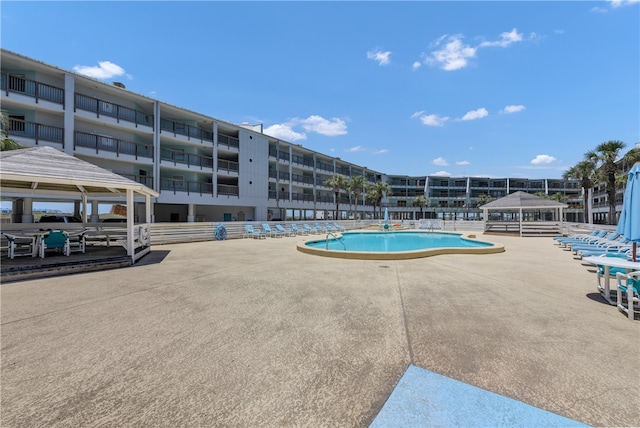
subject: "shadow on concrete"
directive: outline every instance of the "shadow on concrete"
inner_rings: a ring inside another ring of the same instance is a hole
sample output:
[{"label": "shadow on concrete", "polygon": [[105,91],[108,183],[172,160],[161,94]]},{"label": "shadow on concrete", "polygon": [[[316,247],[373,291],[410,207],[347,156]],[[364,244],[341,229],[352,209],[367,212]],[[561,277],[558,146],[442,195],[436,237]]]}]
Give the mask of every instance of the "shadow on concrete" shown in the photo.
[{"label": "shadow on concrete", "polygon": [[132,267],[136,267],[149,265],[154,264],[158,264],[162,262],[170,252],[169,250],[153,250],[136,262]]}]

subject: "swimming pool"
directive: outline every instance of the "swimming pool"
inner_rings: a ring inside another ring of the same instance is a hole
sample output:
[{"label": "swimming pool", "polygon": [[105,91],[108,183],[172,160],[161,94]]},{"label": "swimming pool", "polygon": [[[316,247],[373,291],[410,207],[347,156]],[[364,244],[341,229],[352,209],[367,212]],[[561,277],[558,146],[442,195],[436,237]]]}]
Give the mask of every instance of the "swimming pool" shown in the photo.
[{"label": "swimming pool", "polygon": [[332,257],[362,259],[404,259],[424,257],[441,254],[463,253],[468,254],[483,254],[503,252],[504,246],[488,242],[475,240],[475,235],[463,235],[459,233],[406,231],[384,232],[375,232],[360,231],[356,232],[347,232],[333,236],[325,237],[311,240],[298,245],[298,250],[306,253]]}]

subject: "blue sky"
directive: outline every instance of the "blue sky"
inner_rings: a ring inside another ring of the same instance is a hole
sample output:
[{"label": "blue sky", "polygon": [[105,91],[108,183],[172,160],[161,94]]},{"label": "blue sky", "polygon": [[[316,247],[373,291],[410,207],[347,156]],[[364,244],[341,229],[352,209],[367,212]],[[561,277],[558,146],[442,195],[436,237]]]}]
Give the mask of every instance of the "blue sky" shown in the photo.
[{"label": "blue sky", "polygon": [[267,134],[389,174],[548,178],[557,178],[603,141],[622,140],[630,150],[640,139],[640,3],[628,0],[595,2],[214,2],[1,2],[1,47],[62,68],[90,75],[107,82],[122,81],[129,90],[232,123],[262,123]]}]

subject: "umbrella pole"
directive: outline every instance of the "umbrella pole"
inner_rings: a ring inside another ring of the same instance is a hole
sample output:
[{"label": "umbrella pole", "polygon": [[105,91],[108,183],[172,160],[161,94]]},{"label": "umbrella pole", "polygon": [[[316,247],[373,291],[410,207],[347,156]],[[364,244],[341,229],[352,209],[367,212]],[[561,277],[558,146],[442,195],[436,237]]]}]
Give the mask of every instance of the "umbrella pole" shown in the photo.
[{"label": "umbrella pole", "polygon": [[637,260],[637,246],[636,242],[633,242],[632,249],[632,258],[633,262],[636,262]]}]

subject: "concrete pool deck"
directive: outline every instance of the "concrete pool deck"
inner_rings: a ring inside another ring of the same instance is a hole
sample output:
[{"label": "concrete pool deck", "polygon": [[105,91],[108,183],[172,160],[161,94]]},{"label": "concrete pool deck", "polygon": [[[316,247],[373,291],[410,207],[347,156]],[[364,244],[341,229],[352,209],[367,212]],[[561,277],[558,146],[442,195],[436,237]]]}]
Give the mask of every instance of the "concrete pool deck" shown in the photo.
[{"label": "concrete pool deck", "polygon": [[[322,426],[367,427],[375,421],[409,367],[417,367],[591,426],[640,426],[640,376],[637,362],[640,355],[640,321],[630,321],[597,294],[593,270],[554,245],[552,238],[524,238],[478,234],[479,239],[505,244],[506,252],[486,255],[449,254],[411,260],[349,260],[313,256],[296,251],[296,243],[306,237],[232,240],[158,246],[135,267],[5,284],[1,286],[1,426]],[[485,416],[499,410],[487,405]]]}]

